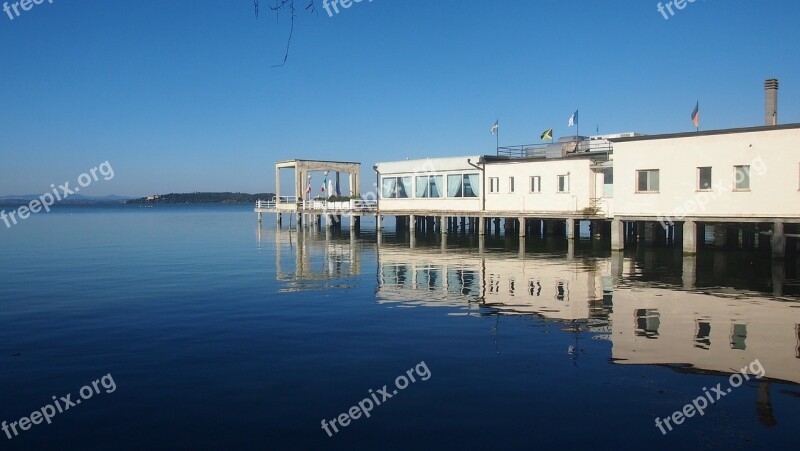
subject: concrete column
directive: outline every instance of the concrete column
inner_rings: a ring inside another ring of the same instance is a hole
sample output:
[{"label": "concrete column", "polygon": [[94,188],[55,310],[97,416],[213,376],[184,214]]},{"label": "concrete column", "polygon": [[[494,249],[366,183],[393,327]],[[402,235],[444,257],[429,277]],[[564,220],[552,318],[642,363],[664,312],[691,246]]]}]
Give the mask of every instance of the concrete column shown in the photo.
[{"label": "concrete column", "polygon": [[614,219],[611,223],[611,247],[612,251],[619,251],[624,250],[625,237],[624,234],[624,222],[618,219]]},{"label": "concrete column", "polygon": [[276,199],[277,201],[280,197],[280,185],[281,187],[280,178],[280,168],[276,167],[276,188],[275,193]]},{"label": "concrete column", "polygon": [[772,258],[777,259],[782,259],[785,257],[786,239],[784,229],[784,222],[775,222],[773,226],[773,233],[771,242],[772,246]]},{"label": "concrete column", "polygon": [[415,215],[411,215],[410,214],[409,219],[408,227],[410,231],[415,232],[416,230],[416,217]]},{"label": "concrete column", "polygon": [[519,217],[519,236],[523,238],[526,236],[526,218],[524,217]]},{"label": "concrete column", "polygon": [[478,233],[481,237],[485,235],[486,233],[486,225],[487,221],[484,217],[480,217],[476,220],[478,220]]},{"label": "concrete column", "polygon": [[772,261],[772,271],[773,293],[774,296],[783,296],[784,291],[785,279],[785,269],[784,262],[778,261]]},{"label": "concrete column", "polygon": [[[622,252],[612,252],[611,257],[611,275],[615,278],[621,278],[624,268],[624,258]],[[613,222],[612,224],[612,230],[613,228]],[[615,283],[616,286],[616,280]]]},{"label": "concrete column", "polygon": [[683,253],[686,254],[693,255],[697,253],[697,225],[694,221],[690,220],[686,220],[683,224],[683,244],[682,242]]},{"label": "concrete column", "polygon": [[688,255],[683,257],[682,270],[682,276],[683,288],[688,290],[696,288],[697,272],[697,257],[693,255]]},{"label": "concrete column", "polygon": [[519,233],[524,233],[520,236],[519,243],[519,256],[520,260],[524,260],[525,258],[526,244],[526,239],[524,234],[525,233],[521,232]]},{"label": "concrete column", "polygon": [[382,216],[380,215],[376,215],[376,230],[379,234],[381,232],[382,228]]},{"label": "concrete column", "polygon": [[565,230],[566,238],[570,240],[574,239],[576,234],[575,231],[575,220],[568,218],[565,221]]},{"label": "concrete column", "polygon": [[443,215],[443,216],[440,217],[439,221],[439,225],[440,231],[442,235],[448,235],[447,217]]}]

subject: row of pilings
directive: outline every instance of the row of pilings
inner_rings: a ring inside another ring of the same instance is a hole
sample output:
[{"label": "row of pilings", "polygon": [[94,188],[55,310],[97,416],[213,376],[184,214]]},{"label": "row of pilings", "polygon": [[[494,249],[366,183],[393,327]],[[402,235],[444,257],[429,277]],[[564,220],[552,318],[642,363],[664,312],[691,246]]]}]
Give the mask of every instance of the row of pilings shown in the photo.
[{"label": "row of pilings", "polygon": [[[682,248],[685,253],[692,254],[702,249],[735,250],[749,251],[766,254],[778,259],[797,256],[800,245],[800,224],[779,222],[699,222],[691,221],[668,223],[653,221],[617,221],[598,219],[565,218],[561,219],[521,217],[517,218],[502,217],[436,216],[403,215],[395,217],[396,230],[425,234],[434,233],[469,236],[474,235],[550,237],[608,239],[612,240],[612,250],[619,251],[626,249],[642,247],[671,247]],[[617,243],[612,236],[616,233],[621,234]]]}]

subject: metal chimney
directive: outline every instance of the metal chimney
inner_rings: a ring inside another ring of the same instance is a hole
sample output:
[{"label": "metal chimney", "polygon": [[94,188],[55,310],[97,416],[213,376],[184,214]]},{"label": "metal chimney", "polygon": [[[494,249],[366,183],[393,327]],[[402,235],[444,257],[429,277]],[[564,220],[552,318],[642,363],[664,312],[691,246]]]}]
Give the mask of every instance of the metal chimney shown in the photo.
[{"label": "metal chimney", "polygon": [[777,79],[769,79],[765,81],[766,108],[765,117],[765,124],[768,126],[773,126],[778,125],[778,92],[779,84]]}]

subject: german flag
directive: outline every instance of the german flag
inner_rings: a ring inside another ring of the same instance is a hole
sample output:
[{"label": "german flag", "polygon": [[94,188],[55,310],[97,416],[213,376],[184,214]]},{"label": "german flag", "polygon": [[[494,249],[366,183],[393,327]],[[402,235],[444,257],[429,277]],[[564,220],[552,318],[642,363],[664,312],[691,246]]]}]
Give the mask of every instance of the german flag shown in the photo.
[{"label": "german flag", "polygon": [[696,128],[699,128],[699,101],[698,101],[692,113],[692,114],[691,118],[693,123]]}]

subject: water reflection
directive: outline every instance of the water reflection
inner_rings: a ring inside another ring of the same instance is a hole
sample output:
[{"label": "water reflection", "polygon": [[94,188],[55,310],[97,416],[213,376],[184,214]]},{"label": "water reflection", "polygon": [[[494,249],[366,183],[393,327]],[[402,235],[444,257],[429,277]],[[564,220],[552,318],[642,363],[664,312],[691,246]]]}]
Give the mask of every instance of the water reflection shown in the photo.
[{"label": "water reflection", "polygon": [[[611,340],[611,361],[623,365],[667,365],[679,371],[731,374],[758,358],[766,370],[769,379],[800,383],[800,302],[792,294],[796,287],[794,262],[777,266],[744,254],[723,253],[686,257],[671,250],[647,250],[626,254],[605,252],[595,241],[562,242],[527,240],[460,238],[415,237],[387,235],[366,237],[310,229],[297,231],[280,230],[264,232],[278,247],[276,266],[278,277],[290,291],[350,285],[367,258],[376,265],[376,300],[380,304],[448,308],[450,314],[477,315],[530,315],[561,324],[561,328],[587,337]],[[770,423],[769,384],[762,382],[758,411],[761,422]],[[566,351],[575,359],[581,353],[577,342]]]}]

